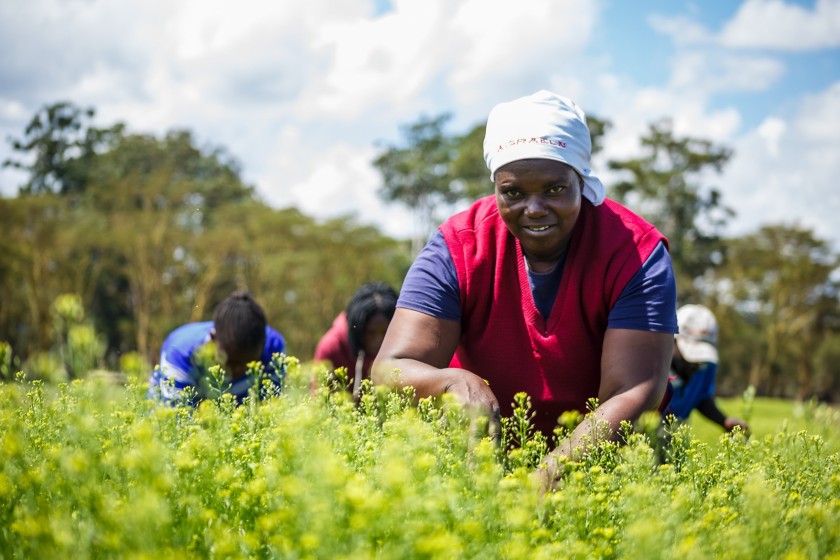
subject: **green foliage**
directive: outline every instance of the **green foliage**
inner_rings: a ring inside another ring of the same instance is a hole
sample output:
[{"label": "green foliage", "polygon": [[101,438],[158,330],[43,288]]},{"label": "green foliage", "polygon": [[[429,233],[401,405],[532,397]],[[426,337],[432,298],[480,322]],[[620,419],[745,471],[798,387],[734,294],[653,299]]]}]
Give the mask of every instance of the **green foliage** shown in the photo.
[{"label": "green foliage", "polygon": [[[34,189],[32,194],[10,199],[0,198],[0,237],[8,241],[0,255],[0,287],[7,296],[0,300],[0,330],[23,358],[38,352],[57,351],[63,360],[68,326],[56,324],[50,311],[53,300],[65,293],[76,294],[97,332],[104,333],[108,366],[116,369],[118,356],[136,350],[149,362],[156,362],[162,339],[172,328],[189,321],[209,320],[214,306],[236,288],[250,290],[266,310],[270,323],[283,333],[290,347],[301,355],[311,355],[318,340],[358,286],[369,280],[385,281],[398,288],[410,261],[407,247],[370,227],[360,227],[347,217],[319,223],[294,209],[274,210],[256,199],[254,189],[241,181],[239,164],[221,148],[199,147],[190,132],[174,130],[161,137],[129,133],[117,126],[110,135],[87,151],[65,150],[62,160],[84,169],[77,189]],[[93,132],[87,121],[78,114],[73,130]]]},{"label": "green foliage", "polygon": [[451,116],[446,113],[433,118],[423,116],[416,122],[402,127],[405,147],[389,145],[374,159],[373,164],[382,174],[383,184],[380,192],[385,200],[400,202],[416,213],[421,227],[412,252],[417,253],[437,224],[436,208],[459,200],[463,195],[457,187],[451,164],[456,157],[456,143],[454,138],[443,131]]},{"label": "green foliage", "polygon": [[823,337],[816,350],[813,357],[814,367],[814,397],[825,400],[830,399],[832,395],[840,394],[840,333],[829,332]]},{"label": "green foliage", "polygon": [[3,166],[29,171],[29,180],[21,188],[21,193],[30,194],[58,193],[62,194],[79,193],[85,189],[89,164],[98,152],[106,148],[122,133],[124,126],[119,123],[104,130],[90,125],[96,111],[92,108],[81,108],[66,100],[45,106],[36,113],[25,129],[23,139],[11,139],[12,150],[20,153],[25,161],[10,158],[3,161]]},{"label": "green foliage", "polygon": [[51,307],[54,328],[57,338],[57,350],[67,374],[71,379],[84,375],[91,370],[95,369],[102,360],[105,350],[105,344],[92,325],[84,322],[84,310],[81,297],[76,294],[62,294],[56,298]]},{"label": "green foliage", "polygon": [[71,326],[82,322],[84,318],[84,310],[81,299],[77,294],[62,294],[55,299],[52,306],[52,312],[56,331],[60,333],[65,333]]},{"label": "green foliage", "polygon": [[14,375],[18,370],[19,359],[14,354],[13,348],[11,344],[5,341],[0,340],[0,380],[4,381],[8,381],[12,380]]},{"label": "green foliage", "polygon": [[148,377],[149,373],[152,370],[152,366],[144,356],[137,352],[127,352],[119,356],[118,365],[119,371],[125,374],[139,378],[144,378]]},{"label": "green foliage", "polygon": [[[838,515],[838,436],[828,430],[829,439],[804,432],[781,432],[758,439],[724,436],[718,450],[696,441],[682,426],[679,463],[658,465],[643,434],[628,435],[626,445],[609,447],[579,463],[569,463],[559,490],[541,496],[528,474],[530,467],[512,456],[515,447],[499,455],[489,440],[471,441],[467,436],[468,419],[456,406],[439,407],[427,398],[414,407],[411,393],[383,391],[365,382],[358,406],[346,392],[323,387],[311,395],[306,371],[292,360],[289,391],[276,398],[235,407],[229,398],[203,402],[197,409],[152,406],[143,396],[144,386],[121,387],[91,380],[64,383],[51,390],[37,381],[0,386],[0,504],[0,549],[13,557],[93,557],[420,558],[574,558],[795,557],[824,557],[839,551],[840,533],[830,520]],[[503,435],[508,441],[528,435],[527,410],[520,410],[511,434]]]},{"label": "green foliage", "polygon": [[[832,328],[840,323],[840,307],[838,301],[840,286],[836,276],[840,261],[827,242],[816,238],[810,230],[794,227],[766,226],[756,233],[727,241],[728,260],[722,268],[709,276],[716,302],[730,302],[733,311],[747,317],[745,321],[732,320],[732,330],[722,331],[721,352],[736,356],[748,364],[749,377],[745,384],[763,388],[765,394],[780,396],[794,394],[802,400],[821,392],[840,376],[840,364],[827,362],[823,357],[825,341],[833,339]],[[720,315],[727,316],[732,314],[723,309]]]},{"label": "green foliage", "polygon": [[589,114],[586,119],[589,130],[593,156],[598,154],[603,148],[603,141],[606,134],[613,124],[608,120]]},{"label": "green foliage", "polygon": [[68,377],[65,365],[62,359],[53,352],[36,352],[28,357],[25,361],[22,368],[27,374],[29,378],[56,383],[66,381]]},{"label": "green foliage", "polygon": [[[569,462],[558,490],[542,495],[530,474],[530,466],[510,456],[517,447],[499,451],[488,438],[475,441],[468,437],[469,419],[460,408],[426,399],[415,405],[411,391],[387,392],[365,381],[358,405],[346,391],[322,386],[311,394],[308,371],[293,359],[287,359],[290,386],[277,398],[235,406],[230,398],[204,401],[198,408],[155,406],[145,398],[143,385],[118,386],[89,379],[47,386],[38,381],[3,384],[0,388],[0,548],[7,557],[406,558],[673,558],[702,557],[823,558],[840,552],[840,529],[832,522],[840,513],[837,411],[809,420],[825,434],[781,431],[761,437],[722,436],[716,448],[693,439],[687,426],[679,427],[674,438],[675,461],[660,465],[646,435],[627,432],[625,446],[609,445],[577,462]],[[503,440],[528,437],[527,410],[521,410]]]},{"label": "green foliage", "polygon": [[697,299],[698,291],[693,282],[707,270],[722,261],[722,247],[719,232],[734,212],[724,205],[719,190],[700,183],[711,170],[719,172],[731,156],[729,149],[716,146],[704,139],[674,137],[670,120],[651,124],[648,134],[641,138],[641,144],[648,152],[640,158],[608,162],[611,169],[624,172],[628,177],[611,187],[610,195],[650,220],[669,239],[671,257],[678,279],[678,300],[686,302]]},{"label": "green foliage", "polygon": [[539,463],[550,449],[546,439],[541,432],[536,432],[531,423],[534,414],[531,410],[531,399],[525,392],[519,392],[514,397],[514,407],[512,416],[501,418],[502,432],[500,451],[501,465],[508,471],[514,471],[518,469],[532,470],[538,467]]},{"label": "green foliage", "polygon": [[[745,398],[745,394],[737,397],[719,397],[717,401],[721,409],[732,415],[742,418],[749,418],[750,433],[752,438],[760,438],[774,434],[778,431],[796,432],[805,430],[826,437],[826,433],[821,430],[823,426],[832,429],[833,423],[826,415],[830,416],[832,409],[813,400],[803,402],[767,397]],[[693,435],[696,439],[713,446],[721,436],[721,427],[698,414],[692,414],[687,421]]]},{"label": "green foliage", "polygon": [[489,177],[489,171],[484,160],[483,145],[486,128],[486,124],[479,124],[463,135],[454,137],[455,150],[451,164],[451,173],[453,180],[451,186],[452,190],[459,194],[461,200],[467,200],[471,201],[494,193],[494,186]]},{"label": "green foliage", "polygon": [[104,356],[105,344],[92,326],[85,324],[71,326],[67,333],[66,360],[70,377],[79,377],[96,368]]}]

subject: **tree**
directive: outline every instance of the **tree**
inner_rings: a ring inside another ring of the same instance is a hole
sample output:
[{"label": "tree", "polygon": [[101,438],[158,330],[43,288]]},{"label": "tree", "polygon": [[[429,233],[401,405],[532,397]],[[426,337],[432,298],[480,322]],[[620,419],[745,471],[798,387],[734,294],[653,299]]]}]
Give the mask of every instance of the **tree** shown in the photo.
[{"label": "tree", "polygon": [[123,134],[124,124],[118,123],[104,130],[89,125],[95,114],[94,108],[81,108],[67,101],[61,101],[44,107],[35,114],[25,129],[23,139],[8,139],[14,151],[21,153],[29,162],[12,159],[5,159],[3,166],[24,170],[29,173],[29,180],[19,188],[22,194],[38,194],[52,192],[63,194],[79,193],[85,188],[87,171],[94,156],[114,143]]},{"label": "tree", "polygon": [[[351,296],[362,283],[369,281],[384,281],[398,290],[410,263],[410,257],[407,246],[383,235],[375,228],[357,225],[351,218],[336,218],[321,224],[293,209],[277,211],[265,209],[252,214],[244,228],[251,241],[240,254],[247,266],[249,286],[258,295],[268,314],[273,317],[286,338],[290,353],[303,359],[312,356],[317,342],[330,326],[338,313],[345,308]],[[265,235],[266,230],[273,233],[269,236]]]},{"label": "tree", "polygon": [[[109,150],[96,158],[89,172],[89,181],[84,200],[88,208],[102,216],[102,227],[108,231],[100,243],[105,255],[116,261],[121,277],[122,316],[131,317],[132,348],[151,359],[162,341],[166,327],[190,317],[179,316],[185,294],[195,295],[195,287],[203,285],[201,278],[205,271],[213,276],[219,273],[215,262],[207,269],[202,269],[195,257],[207,231],[219,228],[232,241],[238,239],[237,228],[231,228],[232,221],[218,219],[219,210],[229,205],[252,200],[253,188],[244,184],[239,175],[239,165],[219,148],[199,149],[189,131],[173,130],[161,138],[140,134],[125,135]],[[100,286],[114,294],[112,286]],[[117,332],[113,325],[104,332]],[[231,245],[225,241],[219,248]]]},{"label": "tree", "polygon": [[734,212],[723,204],[720,191],[702,184],[710,170],[719,172],[731,156],[730,149],[713,145],[710,141],[688,137],[678,138],[674,136],[670,120],[651,124],[648,134],[640,139],[647,153],[638,158],[621,161],[613,160],[608,164],[611,169],[625,172],[628,178],[614,185],[610,194],[617,200],[631,207],[657,226],[669,239],[671,256],[678,279],[688,280],[678,283],[678,299],[686,301],[699,298],[698,287],[692,283],[708,269],[721,263],[723,244],[719,232]]},{"label": "tree", "polygon": [[749,366],[749,384],[775,396],[795,396],[802,399],[820,389],[814,385],[815,371],[824,371],[826,365],[822,362],[824,339],[836,336],[840,318],[839,302],[840,284],[836,278],[840,261],[827,242],[816,238],[810,230],[783,226],[766,226],[754,234],[727,241],[728,260],[708,279],[714,288],[712,298],[726,304],[744,317],[755,333],[749,335],[742,326],[732,330],[722,324],[722,353]]},{"label": "tree", "polygon": [[444,134],[445,124],[452,118],[448,113],[433,118],[422,117],[415,123],[401,128],[405,141],[405,147],[389,145],[373,162],[382,175],[383,183],[380,193],[386,201],[399,201],[414,212],[418,222],[418,226],[412,239],[412,253],[417,254],[437,224],[434,210],[442,204],[451,204],[462,196],[453,186],[454,179],[451,172],[451,165],[455,155],[455,144],[452,137]]},{"label": "tree", "polygon": [[[49,189],[0,200],[0,238],[9,242],[0,253],[0,284],[5,294],[0,303],[0,333],[22,359],[49,351],[55,340],[48,310],[58,294],[78,293],[96,331],[107,335],[107,361],[113,366],[118,355],[137,351],[154,364],[164,335],[183,322],[209,319],[213,308],[235,288],[252,291],[288,341],[290,350],[303,360],[310,356],[317,342],[354,291],[365,281],[382,280],[398,288],[410,262],[406,244],[384,236],[374,228],[359,226],[346,217],[322,224],[294,209],[274,210],[258,200],[252,187],[242,182],[238,163],[220,147],[198,147],[190,132],[176,129],[162,137],[122,133],[90,154],[77,186],[60,194]],[[78,156],[51,161],[61,166]],[[46,168],[45,176],[60,176]]]},{"label": "tree", "polygon": [[592,115],[588,115],[586,119],[589,130],[593,156],[598,154],[603,148],[603,140],[606,134],[612,125],[611,121]]},{"label": "tree", "polygon": [[463,199],[474,200],[493,193],[494,188],[489,178],[489,171],[486,165],[484,157],[483,143],[486,132],[486,125],[482,123],[474,127],[465,134],[454,138],[455,151],[451,166],[451,174],[454,179],[452,185],[455,190]]}]

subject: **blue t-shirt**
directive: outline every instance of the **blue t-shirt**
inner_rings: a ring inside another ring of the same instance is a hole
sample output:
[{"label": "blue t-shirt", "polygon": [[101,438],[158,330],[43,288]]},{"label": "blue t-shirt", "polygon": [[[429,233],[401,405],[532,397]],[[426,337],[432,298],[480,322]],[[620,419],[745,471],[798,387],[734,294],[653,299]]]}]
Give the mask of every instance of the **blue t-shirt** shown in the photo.
[{"label": "blue t-shirt", "polygon": [[680,420],[686,420],[694,409],[703,401],[714,396],[717,364],[707,363],[695,372],[687,382],[673,372],[669,381],[673,389],[670,405],[671,412]]},{"label": "blue t-shirt", "polygon": [[[669,254],[663,243],[660,243],[625,287],[608,316],[608,328],[617,328],[672,333],[678,332],[676,317],[676,284]],[[460,293],[456,269],[442,233],[438,230],[419,254],[410,268],[401,288],[397,306],[420,312],[437,318],[459,322],[461,318]],[[560,283],[565,262],[565,255],[552,272],[543,273],[528,272],[529,282],[537,309],[545,318],[550,314]]]},{"label": "blue t-shirt", "polygon": [[[200,380],[208,374],[194,359],[197,350],[211,341],[212,320],[206,322],[188,323],[173,330],[163,342],[159,367],[154,370],[149,380],[148,396],[171,404],[183,400],[183,392],[186,387],[193,387],[200,393]],[[276,371],[272,364],[272,358],[275,353],[283,354],[285,350],[285,342],[281,333],[266,325],[266,342],[260,359],[265,369],[266,377],[277,390],[282,386],[283,371]],[[224,379],[224,392],[233,394],[240,403],[248,394],[255,381],[254,377],[246,375],[237,379]],[[199,399],[203,396],[196,394]]]}]

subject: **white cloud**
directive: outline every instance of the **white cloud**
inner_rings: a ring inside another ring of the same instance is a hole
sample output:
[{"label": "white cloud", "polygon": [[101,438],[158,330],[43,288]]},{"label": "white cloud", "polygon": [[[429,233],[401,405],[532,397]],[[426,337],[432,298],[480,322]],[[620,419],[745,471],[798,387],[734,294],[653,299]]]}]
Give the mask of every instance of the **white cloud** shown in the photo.
[{"label": "white cloud", "polygon": [[608,133],[601,159],[623,159],[639,156],[641,149],[640,138],[648,133],[651,124],[666,119],[670,120],[675,136],[709,139],[717,143],[725,144],[736,135],[742,124],[740,113],[732,107],[711,111],[708,106],[708,97],[703,90],[694,91],[671,87],[657,88],[638,88],[614,77],[601,79],[605,87],[601,90],[604,100],[601,115],[611,121],[612,127]]},{"label": "white cloud", "polygon": [[813,10],[779,0],[746,0],[741,6],[733,19],[724,26],[719,37],[720,43],[728,47],[745,48],[761,48],[788,51],[805,51],[840,46],[840,0],[817,0]]},{"label": "white cloud", "polygon": [[772,157],[778,157],[780,153],[781,142],[788,128],[786,122],[779,118],[775,117],[768,117],[756,128],[756,133],[758,137],[764,140],[767,153]]},{"label": "white cloud", "polygon": [[[387,112],[419,111],[442,99],[450,99],[454,106],[488,105],[501,99],[526,93],[521,84],[534,82],[535,75],[544,80],[550,67],[579,55],[596,21],[596,4],[579,0],[531,0],[527,8],[502,0],[463,0],[457,3],[446,0],[398,0],[387,14],[374,19],[350,19],[323,26],[318,32],[316,46],[333,54],[323,79],[313,83],[306,104],[300,107],[308,114],[325,114],[338,119],[351,119],[362,115],[387,99]],[[517,31],[527,29],[527,40]]]},{"label": "white cloud", "polygon": [[766,90],[778,82],[785,72],[785,66],[779,61],[770,57],[748,56],[726,53],[717,53],[706,51],[693,51],[677,54],[671,64],[672,70],[670,86],[677,89],[701,90],[705,94],[720,92],[758,92]]},{"label": "white cloud", "polygon": [[492,86],[493,101],[533,92],[523,88],[518,78],[529,77],[536,73],[544,78],[554,68],[562,68],[565,63],[570,63],[582,53],[597,22],[598,9],[597,4],[580,0],[532,0],[524,10],[521,5],[503,0],[467,0],[460,5],[451,22],[451,34],[460,41],[452,41],[454,48],[450,54],[454,62],[448,81],[457,97],[466,102],[488,99],[476,93]]},{"label": "white cloud", "polygon": [[407,210],[397,205],[387,204],[377,195],[380,182],[378,173],[371,164],[375,154],[371,148],[358,149],[345,145],[335,145],[312,157],[312,161],[300,161],[300,169],[304,171],[304,177],[281,190],[269,190],[265,193],[276,206],[289,206],[288,200],[295,201],[298,208],[307,215],[329,218],[351,215],[355,217],[359,223],[375,225],[387,234],[399,237],[406,237],[411,233],[412,217]]},{"label": "white cloud", "polygon": [[6,99],[0,98],[0,122],[12,121],[13,122],[19,121],[30,117],[24,106],[20,101],[13,99]]},{"label": "white cloud", "polygon": [[[827,147],[836,146],[840,137],[838,130],[840,123],[840,81],[833,83],[826,91],[819,94],[805,97],[802,102],[797,121],[798,131],[814,145],[825,143]],[[834,154],[840,154],[836,150]]]},{"label": "white cloud", "polygon": [[712,34],[703,25],[698,23],[691,18],[686,16],[666,16],[654,13],[648,17],[648,23],[654,30],[671,38],[674,43],[679,45],[688,44],[707,43],[713,40]]},{"label": "white cloud", "polygon": [[[803,199],[836,190],[827,179],[838,150],[836,88],[800,101],[801,109],[791,116],[788,104],[745,133],[739,105],[715,106],[714,101],[735,91],[744,99],[759,92],[775,96],[787,72],[780,60],[736,49],[754,47],[792,50],[838,44],[838,1],[818,0],[813,10],[771,0],[746,0],[731,21],[708,28],[688,17],[651,16],[650,25],[673,40],[670,79],[658,85],[633,82],[632,68],[616,68],[598,38],[605,33],[601,3],[582,0],[395,0],[390,11],[377,15],[371,0],[309,0],[305,2],[162,0],[32,0],[0,4],[0,137],[19,136],[29,118],[42,105],[62,99],[97,108],[99,124],[126,121],[132,130],[159,134],[171,128],[189,128],[198,140],[224,146],[243,163],[243,174],[272,205],[295,206],[319,218],[355,213],[362,222],[378,224],[390,235],[407,236],[410,232],[410,214],[396,205],[387,205],[375,194],[381,180],[372,165],[377,140],[394,141],[400,128],[420,116],[452,112],[460,127],[482,122],[493,104],[546,87],[581,101],[586,111],[613,121],[603,157],[625,158],[639,152],[639,138],[657,118],[672,117],[676,134],[707,138],[735,148],[736,156],[727,175],[727,196],[754,197],[761,214],[742,213],[738,221],[748,225],[779,214],[803,213],[830,232],[840,209],[827,216],[833,195],[823,194],[824,204],[816,211],[785,198],[783,184],[797,184]],[[763,202],[754,185],[779,181],[778,202]],[[0,170],[0,192],[10,194],[21,175]],[[796,151],[796,173],[775,163],[780,155]]]},{"label": "white cloud", "polygon": [[444,53],[434,36],[434,31],[439,28],[445,15],[440,1],[420,2],[401,1],[395,4],[394,11],[372,20],[356,19],[332,22],[317,29],[315,43],[316,47],[330,52],[330,62],[322,78],[312,83],[305,103],[300,107],[309,114],[318,114],[344,120],[355,119],[386,99],[390,105],[401,105],[415,96],[432,80]]},{"label": "white cloud", "polygon": [[653,14],[647,19],[652,28],[658,32],[667,35],[678,45],[707,45],[716,44],[727,48],[748,49],[762,49],[792,52],[810,51],[840,46],[840,0],[817,0],[812,10],[783,0],[745,0],[732,19],[724,24],[719,33],[711,31],[690,17],[682,15],[668,16]]},{"label": "white cloud", "polygon": [[761,125],[738,138],[734,145],[735,153],[721,180],[725,200],[738,210],[738,218],[731,229],[733,234],[749,233],[766,224],[796,225],[813,229],[818,237],[831,241],[837,246],[840,241],[840,191],[836,187],[836,181],[840,174],[840,137],[835,128],[840,119],[840,81],[823,91],[801,99],[794,115],[787,119],[768,117]]}]

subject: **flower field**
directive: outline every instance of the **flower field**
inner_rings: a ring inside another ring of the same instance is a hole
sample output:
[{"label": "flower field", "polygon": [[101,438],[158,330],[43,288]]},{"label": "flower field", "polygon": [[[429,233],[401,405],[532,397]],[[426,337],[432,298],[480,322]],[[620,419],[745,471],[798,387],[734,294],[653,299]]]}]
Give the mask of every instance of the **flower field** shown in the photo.
[{"label": "flower field", "polygon": [[145,399],[145,379],[135,379],[124,385],[93,378],[56,385],[21,379],[0,385],[0,558],[480,558],[484,559],[601,558],[761,558],[810,559],[840,557],[840,421],[836,410],[820,406],[810,410],[806,430],[784,429],[748,438],[736,433],[711,444],[696,439],[689,426],[670,427],[670,448],[661,451],[651,417],[642,420],[651,429],[625,430],[626,445],[600,442],[579,462],[569,463],[557,490],[543,494],[532,475],[546,444],[527,430],[527,399],[521,398],[516,416],[504,423],[501,445],[473,436],[462,410],[450,403],[413,402],[410,394],[381,391],[366,384],[359,404],[326,381],[315,395],[309,392],[309,377],[314,373],[289,358],[287,384],[281,396],[237,406],[226,396],[195,408],[158,406]]}]

